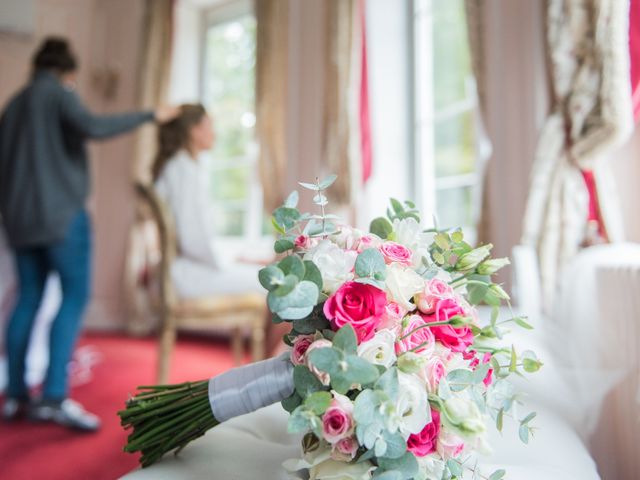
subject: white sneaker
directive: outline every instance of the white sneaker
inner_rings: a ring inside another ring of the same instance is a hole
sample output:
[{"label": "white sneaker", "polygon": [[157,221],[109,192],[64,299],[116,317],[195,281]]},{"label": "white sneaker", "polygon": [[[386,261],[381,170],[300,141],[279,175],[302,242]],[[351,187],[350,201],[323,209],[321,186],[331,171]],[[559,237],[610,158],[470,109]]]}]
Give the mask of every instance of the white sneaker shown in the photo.
[{"label": "white sneaker", "polygon": [[12,421],[18,418],[24,411],[26,407],[27,403],[23,401],[13,398],[7,398],[3,405],[1,414],[4,421]]},{"label": "white sneaker", "polygon": [[59,404],[54,404],[44,401],[37,402],[29,409],[29,419],[38,422],[45,422],[50,421],[56,423],[65,427],[90,432],[97,431],[101,425],[100,419],[96,416],[86,411],[79,403],[70,399],[66,399]]}]

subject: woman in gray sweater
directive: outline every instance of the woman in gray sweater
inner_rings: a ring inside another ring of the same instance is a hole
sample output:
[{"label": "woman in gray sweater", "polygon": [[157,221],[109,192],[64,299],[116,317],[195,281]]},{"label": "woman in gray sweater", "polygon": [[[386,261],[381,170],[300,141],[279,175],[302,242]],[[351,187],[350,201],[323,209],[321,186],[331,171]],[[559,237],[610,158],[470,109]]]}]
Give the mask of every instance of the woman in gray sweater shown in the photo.
[{"label": "woman in gray sweater", "polygon": [[[129,131],[148,121],[168,121],[178,114],[177,108],[167,107],[158,110],[114,115],[94,115],[85,108],[76,94],[67,86],[77,70],[77,61],[65,39],[51,38],[44,41],[33,59],[34,72],[30,82],[10,100],[0,118],[0,211],[2,222],[14,254],[19,286],[19,296],[7,326],[6,341],[9,380],[2,415],[5,420],[13,420],[26,411],[31,420],[55,422],[68,427],[91,431],[97,430],[100,425],[99,419],[68,398],[67,366],[80,330],[81,318],[89,296],[91,244],[91,227],[85,204],[89,189],[89,166],[85,144],[87,140],[107,138]],[[40,399],[30,399],[25,380],[26,353],[35,317],[42,297],[46,279],[50,271],[59,274],[63,296],[60,308],[52,324],[50,335],[50,359]]]}]

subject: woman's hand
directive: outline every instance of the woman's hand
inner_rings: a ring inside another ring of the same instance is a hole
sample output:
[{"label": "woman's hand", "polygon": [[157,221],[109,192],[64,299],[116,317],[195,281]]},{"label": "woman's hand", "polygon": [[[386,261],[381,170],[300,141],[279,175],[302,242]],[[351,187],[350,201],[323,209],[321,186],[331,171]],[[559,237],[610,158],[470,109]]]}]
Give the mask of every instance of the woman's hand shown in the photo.
[{"label": "woman's hand", "polygon": [[158,107],[155,111],[155,118],[156,122],[161,123],[165,123],[171,121],[179,115],[181,110],[179,106],[168,105]]}]

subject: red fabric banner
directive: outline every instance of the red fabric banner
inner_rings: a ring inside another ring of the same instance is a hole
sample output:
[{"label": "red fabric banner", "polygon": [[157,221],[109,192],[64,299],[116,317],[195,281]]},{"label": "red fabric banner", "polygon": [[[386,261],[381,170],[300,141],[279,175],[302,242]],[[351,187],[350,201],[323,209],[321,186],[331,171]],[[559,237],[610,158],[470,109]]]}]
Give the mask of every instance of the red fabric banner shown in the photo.
[{"label": "red fabric banner", "polygon": [[633,105],[634,117],[636,121],[640,121],[640,0],[630,0],[630,7],[629,29],[630,53],[630,59],[631,81],[633,100]]},{"label": "red fabric banner", "polygon": [[362,179],[363,185],[371,177],[373,158],[372,152],[372,143],[370,121],[367,57],[366,26],[365,0],[359,0],[359,11],[361,26],[361,63],[359,113],[362,172]]}]

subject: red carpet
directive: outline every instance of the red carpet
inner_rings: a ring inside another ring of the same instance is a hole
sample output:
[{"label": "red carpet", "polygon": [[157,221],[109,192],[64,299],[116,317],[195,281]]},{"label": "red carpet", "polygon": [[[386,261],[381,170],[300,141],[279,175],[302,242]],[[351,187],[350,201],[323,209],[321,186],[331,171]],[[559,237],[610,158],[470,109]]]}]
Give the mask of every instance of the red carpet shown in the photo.
[{"label": "red carpet", "polygon": [[[151,339],[134,339],[118,336],[85,336],[79,345],[90,345],[102,355],[102,360],[92,369],[93,379],[88,383],[73,389],[71,396],[80,402],[90,411],[99,415],[103,422],[103,430],[94,434],[75,433],[54,425],[36,425],[21,421],[14,424],[0,424],[0,478],[8,480],[66,480],[73,479],[114,480],[137,466],[137,456],[121,452],[126,439],[126,433],[120,426],[116,412],[121,408],[129,394],[133,394],[137,385],[155,383],[156,341]],[[212,340],[180,339],[173,355],[171,383],[207,378],[232,367],[232,357],[226,342]]]}]

